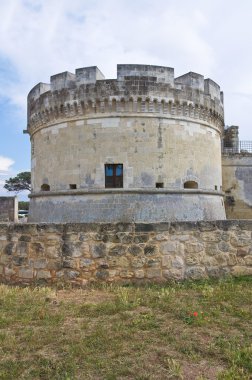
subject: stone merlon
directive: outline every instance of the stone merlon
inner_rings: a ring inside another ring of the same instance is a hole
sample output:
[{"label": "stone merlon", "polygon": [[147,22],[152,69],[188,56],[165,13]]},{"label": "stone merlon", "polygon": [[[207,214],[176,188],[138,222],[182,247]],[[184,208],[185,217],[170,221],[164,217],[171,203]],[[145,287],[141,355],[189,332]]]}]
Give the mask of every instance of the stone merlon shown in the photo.
[{"label": "stone merlon", "polygon": [[[200,109],[204,109],[205,114],[209,112],[220,119],[222,125],[224,120],[223,103],[223,94],[220,90],[220,86],[210,79],[204,79],[204,76],[193,72],[189,72],[174,79],[174,68],[150,65],[130,64],[117,64],[117,79],[106,79],[100,70],[95,66],[76,69],[75,74],[66,71],[55,75],[51,76],[50,84],[40,83],[35,86],[30,92],[28,96],[28,131],[34,122],[38,125],[40,119],[42,124],[47,120],[47,115],[54,115],[53,118],[61,118],[70,113],[78,116],[83,109],[90,113],[104,113],[104,103],[119,102],[137,101],[148,102],[157,102],[158,106],[154,110],[162,110],[162,104],[174,103],[183,106],[191,106]],[[121,107],[116,107],[118,112],[126,112],[127,108]]]},{"label": "stone merlon", "polygon": [[[182,90],[191,88],[200,91],[206,95],[210,95],[211,99],[216,99],[221,100],[220,86],[211,79],[204,79],[203,75],[192,72],[187,73],[174,79],[174,68],[150,65],[126,64],[117,64],[117,81],[132,82],[140,86],[144,85],[148,87],[153,87],[154,84],[167,85],[172,88]],[[95,84],[99,81],[99,86],[109,82],[108,81],[103,74],[95,65],[91,67],[88,67],[76,69],[75,74],[66,71],[66,72],[61,73],[51,76],[50,84],[42,83],[37,84],[30,92],[28,96],[28,100],[34,100],[44,93],[49,91],[53,92],[57,90],[77,88],[82,85]]]}]

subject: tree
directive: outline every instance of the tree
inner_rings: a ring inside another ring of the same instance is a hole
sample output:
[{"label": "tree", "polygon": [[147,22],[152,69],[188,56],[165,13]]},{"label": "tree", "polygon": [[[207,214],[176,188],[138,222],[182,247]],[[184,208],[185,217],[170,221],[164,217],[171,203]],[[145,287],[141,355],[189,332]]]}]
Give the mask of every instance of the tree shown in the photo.
[{"label": "tree", "polygon": [[8,190],[8,191],[12,191],[18,193],[24,190],[32,191],[31,190],[31,173],[29,172],[20,172],[16,177],[10,178],[7,180],[5,182],[4,188]]},{"label": "tree", "polygon": [[19,201],[18,204],[18,209],[21,210],[29,210],[29,201]]}]

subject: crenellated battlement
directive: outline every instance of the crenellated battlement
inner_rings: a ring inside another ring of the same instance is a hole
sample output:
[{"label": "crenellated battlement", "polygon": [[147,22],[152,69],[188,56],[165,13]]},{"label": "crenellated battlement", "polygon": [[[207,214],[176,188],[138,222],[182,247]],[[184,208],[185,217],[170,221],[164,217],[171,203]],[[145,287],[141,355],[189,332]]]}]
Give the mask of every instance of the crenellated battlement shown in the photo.
[{"label": "crenellated battlement", "polygon": [[148,116],[160,114],[164,117],[168,116],[173,117],[199,119],[203,122],[210,124],[221,130],[223,125],[223,95],[218,84],[210,79],[205,79],[202,75],[190,72],[174,79],[174,68],[148,65],[120,64],[117,68],[117,79],[106,79],[102,73],[96,66],[76,69],[75,73],[65,72],[51,76],[50,84],[40,83],[31,90],[28,96],[28,130],[31,134],[44,125],[50,125],[70,118],[77,119],[92,115],[106,114],[111,115],[149,114]]}]

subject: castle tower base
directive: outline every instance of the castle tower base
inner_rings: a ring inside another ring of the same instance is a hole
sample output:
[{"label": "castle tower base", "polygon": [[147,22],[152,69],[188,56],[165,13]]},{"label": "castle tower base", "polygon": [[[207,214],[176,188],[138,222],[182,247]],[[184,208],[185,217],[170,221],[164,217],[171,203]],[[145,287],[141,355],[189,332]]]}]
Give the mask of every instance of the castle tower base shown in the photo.
[{"label": "castle tower base", "polygon": [[216,191],[215,192],[199,190],[166,190],[162,189],[152,190],[141,190],[109,189],[104,191],[99,190],[85,191],[78,190],[69,192],[56,192],[33,194],[31,197],[29,219],[30,222],[46,222],[50,223],[79,222],[84,222],[88,223],[97,222],[138,222],[147,223],[158,222],[181,221],[218,220],[225,219],[225,213],[223,201],[223,194]]}]

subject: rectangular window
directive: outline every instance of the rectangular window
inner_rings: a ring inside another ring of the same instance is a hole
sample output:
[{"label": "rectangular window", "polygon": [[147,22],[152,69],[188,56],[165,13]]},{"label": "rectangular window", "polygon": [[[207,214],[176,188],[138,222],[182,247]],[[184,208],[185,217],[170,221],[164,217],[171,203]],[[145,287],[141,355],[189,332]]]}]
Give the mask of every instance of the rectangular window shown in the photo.
[{"label": "rectangular window", "polygon": [[123,164],[105,164],[105,187],[108,188],[123,188]]}]

